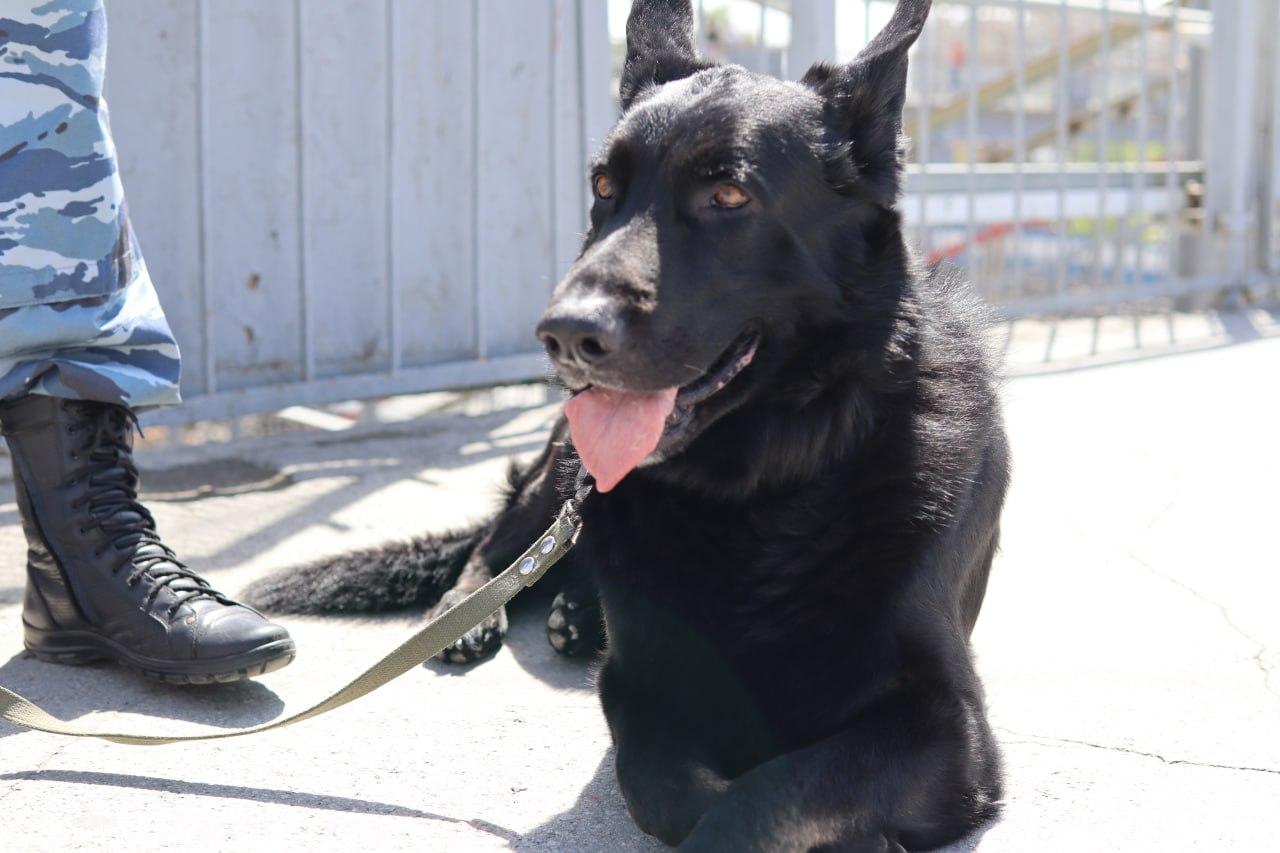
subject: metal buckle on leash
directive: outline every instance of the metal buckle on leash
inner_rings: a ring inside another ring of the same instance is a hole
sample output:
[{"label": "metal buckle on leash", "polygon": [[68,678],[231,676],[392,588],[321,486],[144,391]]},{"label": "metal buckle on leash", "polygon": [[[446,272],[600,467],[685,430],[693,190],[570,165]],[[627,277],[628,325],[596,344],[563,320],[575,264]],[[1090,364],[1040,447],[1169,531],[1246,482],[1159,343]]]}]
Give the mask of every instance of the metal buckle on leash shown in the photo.
[{"label": "metal buckle on leash", "polygon": [[548,569],[576,544],[582,529],[583,523],[580,513],[580,506],[593,489],[594,481],[584,467],[580,465],[575,481],[573,496],[564,502],[551,528],[546,535],[527,551],[518,564],[518,570],[527,587],[537,582]]},{"label": "metal buckle on leash", "polygon": [[580,504],[589,494],[595,483],[594,479],[587,471],[584,465],[580,461],[574,484],[575,492],[572,500]]}]

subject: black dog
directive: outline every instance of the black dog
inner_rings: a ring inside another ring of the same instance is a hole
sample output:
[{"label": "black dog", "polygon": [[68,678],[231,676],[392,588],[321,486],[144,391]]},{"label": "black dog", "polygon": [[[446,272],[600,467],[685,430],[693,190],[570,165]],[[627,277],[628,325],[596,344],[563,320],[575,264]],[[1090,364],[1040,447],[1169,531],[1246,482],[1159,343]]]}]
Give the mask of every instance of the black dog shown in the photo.
[{"label": "black dog", "polygon": [[[565,582],[548,623],[553,645],[571,653],[597,646],[601,607],[608,636],[598,684],[615,745],[618,778],[630,812],[644,831],[689,850],[918,850],[953,842],[996,816],[1001,768],[967,644],[984,596],[1007,479],[1006,447],[991,368],[979,340],[981,314],[953,283],[923,275],[904,244],[898,212],[907,50],[925,23],[929,0],[900,0],[889,26],[848,66],[817,65],[797,85],[705,62],[695,54],[689,0],[637,0],[631,14],[621,91],[624,114],[593,167],[592,229],[538,329],[562,381],[575,395],[542,458],[514,476],[506,507],[479,529],[351,556],[260,584],[254,597],[271,607],[316,612],[453,602],[504,566],[550,522],[580,454],[600,487],[582,508],[585,526],[579,546],[547,580]],[[454,661],[484,656],[500,642],[504,622],[498,617],[446,653]]]}]

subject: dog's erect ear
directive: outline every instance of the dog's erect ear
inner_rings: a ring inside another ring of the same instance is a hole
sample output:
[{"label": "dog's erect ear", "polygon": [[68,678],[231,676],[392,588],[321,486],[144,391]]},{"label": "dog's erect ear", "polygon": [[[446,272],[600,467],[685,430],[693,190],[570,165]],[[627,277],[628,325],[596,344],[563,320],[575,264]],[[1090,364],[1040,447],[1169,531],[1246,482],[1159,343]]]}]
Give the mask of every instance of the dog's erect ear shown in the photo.
[{"label": "dog's erect ear", "polygon": [[906,93],[908,50],[921,33],[931,5],[931,0],[899,0],[887,26],[848,64],[841,66],[819,63],[809,70],[801,82],[812,88],[827,101],[827,122],[844,149],[841,163],[833,163],[837,182],[867,194],[878,204],[890,208],[896,203],[901,183],[903,140],[901,136],[902,114]]},{"label": "dog's erect ear", "polygon": [[711,65],[698,57],[694,40],[693,11],[690,0],[634,0],[626,28],[627,51],[620,82],[620,98],[623,109],[628,109],[639,93],[646,88],[687,77]]}]

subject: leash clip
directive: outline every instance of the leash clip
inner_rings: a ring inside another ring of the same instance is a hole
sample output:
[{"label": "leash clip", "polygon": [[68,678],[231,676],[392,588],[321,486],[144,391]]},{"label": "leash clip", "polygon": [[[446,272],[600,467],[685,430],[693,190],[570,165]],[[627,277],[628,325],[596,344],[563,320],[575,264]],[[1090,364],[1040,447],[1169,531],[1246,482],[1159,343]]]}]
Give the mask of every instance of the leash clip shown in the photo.
[{"label": "leash clip", "polygon": [[581,468],[575,484],[576,490],[574,496],[565,501],[550,529],[539,541],[535,543],[518,563],[519,573],[523,578],[525,587],[533,585],[566,553],[576,545],[583,526],[579,505],[592,490],[592,482]]},{"label": "leash clip", "polygon": [[579,504],[583,502],[590,493],[595,483],[594,477],[590,475],[584,465],[580,462],[578,470],[575,478],[574,486],[575,492],[572,500]]}]

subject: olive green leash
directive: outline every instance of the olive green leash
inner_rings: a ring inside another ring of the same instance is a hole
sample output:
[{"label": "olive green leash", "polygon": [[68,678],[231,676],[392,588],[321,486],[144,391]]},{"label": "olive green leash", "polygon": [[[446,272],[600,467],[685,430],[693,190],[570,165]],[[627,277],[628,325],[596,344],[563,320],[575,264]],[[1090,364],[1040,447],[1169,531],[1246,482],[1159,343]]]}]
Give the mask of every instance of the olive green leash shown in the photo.
[{"label": "olive green leash", "polygon": [[438,615],[419,631],[348,684],[315,705],[296,714],[252,727],[205,734],[169,736],[109,732],[61,720],[18,694],[0,685],[0,718],[21,727],[67,736],[96,738],[126,745],[158,745],[246,736],[288,726],[319,716],[361,698],[434,657],[507,603],[524,588],[536,582],[575,545],[582,526],[577,507],[591,489],[580,473],[577,494],[565,503],[552,526],[505,570],[454,607]]}]

